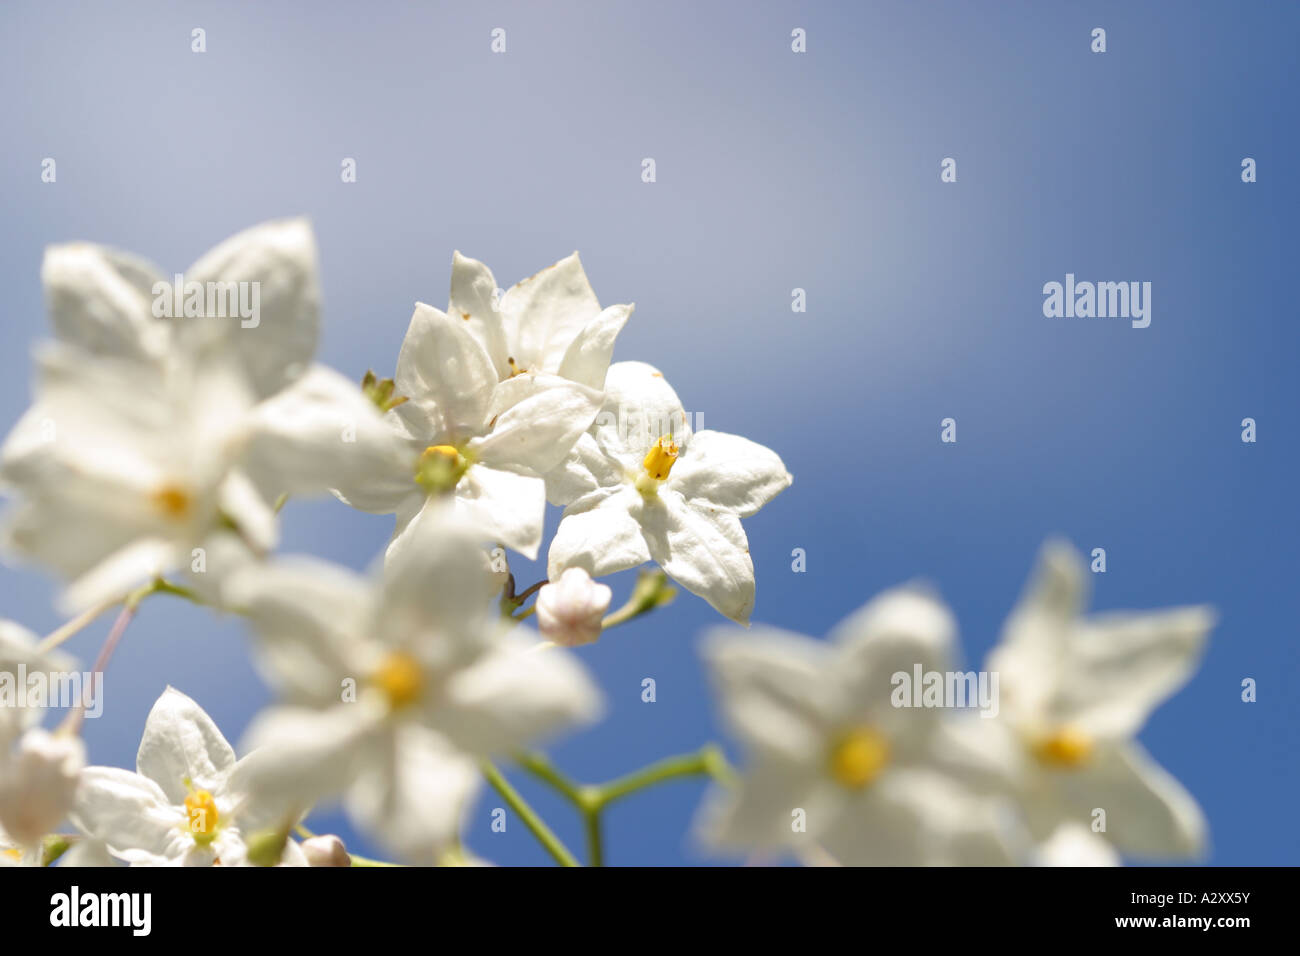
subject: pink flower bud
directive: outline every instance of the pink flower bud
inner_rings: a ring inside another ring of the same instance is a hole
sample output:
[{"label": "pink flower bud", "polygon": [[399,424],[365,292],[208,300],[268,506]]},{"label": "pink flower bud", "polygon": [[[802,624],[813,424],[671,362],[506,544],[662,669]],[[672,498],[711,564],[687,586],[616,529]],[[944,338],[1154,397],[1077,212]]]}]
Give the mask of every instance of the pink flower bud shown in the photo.
[{"label": "pink flower bud", "polygon": [[565,570],[559,580],[548,584],[541,589],[536,600],[537,619],[543,637],[560,645],[573,646],[594,642],[599,638],[602,629],[601,621],[610,604],[612,592],[608,586],[593,581],[586,570],[576,567]]}]

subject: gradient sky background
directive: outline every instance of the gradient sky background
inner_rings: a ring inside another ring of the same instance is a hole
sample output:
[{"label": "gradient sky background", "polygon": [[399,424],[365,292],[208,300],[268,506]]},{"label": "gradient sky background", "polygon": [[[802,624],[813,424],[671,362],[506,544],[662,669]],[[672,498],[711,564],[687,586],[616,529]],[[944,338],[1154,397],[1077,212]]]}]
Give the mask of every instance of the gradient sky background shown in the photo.
[{"label": "gradient sky background", "polygon": [[[1212,825],[1212,864],[1297,863],[1297,609],[1295,209],[1297,5],[1267,3],[265,3],[134,3],[6,3],[0,10],[0,278],[7,297],[0,333],[0,419],[6,429],[29,402],[31,344],[47,334],[38,268],[45,244],[81,238],[116,245],[178,272],[221,239],[265,219],[305,213],[317,229],[325,306],[321,360],[358,379],[368,367],[390,375],[415,300],[445,305],[452,249],[486,261],[504,286],[577,249],[602,304],[637,303],[615,355],[657,364],[706,426],[747,435],[781,452],[796,483],[747,525],[759,584],[755,620],[818,635],[881,589],[918,577],[933,581],[959,617],[968,665],[983,659],[1047,535],[1107,549],[1109,572],[1091,577],[1100,610],[1211,602],[1222,616],[1196,679],[1155,714],[1140,739],[1201,802]],[[608,720],[552,748],[557,762],[577,778],[599,781],[720,736],[695,645],[719,617],[701,600],[688,596],[581,652],[609,694]],[[147,710],[168,681],[197,699],[234,741],[268,695],[249,668],[242,625],[163,597],[147,603],[110,668],[105,716],[86,725],[91,762],[131,766]],[[636,796],[607,815],[610,863],[711,863],[689,836],[702,785],[690,781]],[[331,502],[289,504],[283,546],[364,568],[384,548],[392,523]],[[1045,319],[1041,287],[1065,277],[1153,283],[1153,322],[1141,331],[1118,319]],[[0,570],[0,612],[43,634],[57,625],[51,579],[32,570]],[[469,846],[499,863],[547,862],[521,824],[492,835],[489,793],[471,815]],[[576,815],[525,779],[523,789],[571,847],[582,844]],[[110,624],[104,619],[69,646],[89,661]],[[1107,29],[1108,53],[1090,53],[1090,29]],[[959,442],[941,444],[939,421],[956,418]],[[1259,680],[1258,703],[1240,702],[1242,678]],[[489,52],[492,28],[507,29],[508,53]],[[358,160],[358,183],[340,183],[342,158]],[[318,828],[352,832],[337,814],[318,814]],[[1244,156],[1257,159],[1259,183],[1239,181]],[[939,162],[957,159],[958,183],[941,184]],[[1259,443],[1241,443],[1240,421],[1257,419]],[[207,53],[190,53],[191,28],[207,30]],[[807,29],[807,54],[790,52],[792,28]],[[58,183],[41,183],[42,158],[57,159]],[[657,679],[658,703],[640,702],[644,676]],[[807,313],[791,313],[792,288],[807,289]],[[807,573],[791,572],[791,549],[807,549]],[[658,182],[641,183],[642,158],[656,159]],[[515,562],[522,584],[541,575]],[[619,602],[634,574],[614,581]]]}]

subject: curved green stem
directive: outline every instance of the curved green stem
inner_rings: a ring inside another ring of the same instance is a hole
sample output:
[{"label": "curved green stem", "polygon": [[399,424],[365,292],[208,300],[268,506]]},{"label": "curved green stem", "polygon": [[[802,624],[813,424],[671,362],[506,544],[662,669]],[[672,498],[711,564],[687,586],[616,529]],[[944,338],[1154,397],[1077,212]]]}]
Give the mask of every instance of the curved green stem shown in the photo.
[{"label": "curved green stem", "polygon": [[569,867],[575,867],[580,865],[573,855],[546,825],[540,817],[510,784],[497,768],[489,761],[485,759],[479,764],[485,777],[492,786],[519,816],[526,826],[559,865]]},{"label": "curved green stem", "polygon": [[725,784],[730,782],[734,775],[721,750],[711,743],[694,753],[666,758],[625,776],[599,785],[580,785],[559,771],[544,754],[536,753],[523,754],[517,757],[518,764],[539,779],[547,783],[572,802],[583,818],[588,844],[589,866],[603,866],[602,812],[610,803],[655,784],[682,777],[705,775]]}]

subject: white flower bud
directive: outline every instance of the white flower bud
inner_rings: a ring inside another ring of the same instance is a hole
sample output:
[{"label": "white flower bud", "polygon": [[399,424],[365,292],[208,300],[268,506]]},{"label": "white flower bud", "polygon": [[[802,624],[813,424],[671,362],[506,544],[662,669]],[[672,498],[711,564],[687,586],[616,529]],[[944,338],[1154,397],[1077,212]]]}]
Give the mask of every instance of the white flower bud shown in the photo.
[{"label": "white flower bud", "polygon": [[311,867],[351,867],[351,859],[341,838],[333,834],[310,837],[301,843],[301,849]]},{"label": "white flower bud", "polygon": [[545,585],[537,595],[536,610],[539,626],[543,637],[560,645],[573,646],[594,642],[601,634],[601,621],[610,604],[612,592],[608,586],[593,581],[586,570],[575,566],[564,571],[559,580]]},{"label": "white flower bud", "polygon": [[84,745],[79,738],[63,734],[52,734],[39,727],[25,732],[13,754],[0,755],[0,825],[21,845],[32,846],[57,827],[72,808],[79,775],[85,761]]}]

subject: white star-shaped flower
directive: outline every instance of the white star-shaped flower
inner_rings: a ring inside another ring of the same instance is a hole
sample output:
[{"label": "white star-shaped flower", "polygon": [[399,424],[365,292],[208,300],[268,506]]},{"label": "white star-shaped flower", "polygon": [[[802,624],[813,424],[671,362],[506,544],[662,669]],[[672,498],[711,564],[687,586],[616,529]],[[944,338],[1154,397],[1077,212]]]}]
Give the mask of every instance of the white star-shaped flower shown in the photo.
[{"label": "white star-shaped flower", "polygon": [[601,310],[576,252],[508,289],[498,302],[496,281],[486,264],[454,253],[448,315],[462,319],[487,352],[501,382],[527,372],[555,374],[598,390],[602,389],[616,338],[634,309],[632,305],[617,305]]},{"label": "white star-shaped flower", "polygon": [[678,396],[654,367],[640,362],[618,362],[608,368],[604,406],[590,430],[578,439],[569,458],[548,476],[547,489],[552,502],[567,505],[548,554],[549,578],[555,581],[566,568],[581,567],[597,578],[653,560],[685,588],[700,596],[729,618],[747,624],[754,602],[754,572],[740,518],[752,515],[793,481],[778,455],[768,448],[738,436],[707,430],[693,434]]},{"label": "white star-shaped flower", "polygon": [[[206,712],[189,697],[169,686],[153,707],[147,719],[137,756],[137,772],[94,765],[83,770],[71,819],[88,836],[104,843],[112,855],[134,865],[248,865],[248,839],[265,829],[287,827],[292,811],[284,806],[259,802],[244,780],[249,758],[237,762],[234,751]],[[307,865],[298,846],[291,840],[286,842],[281,861],[286,865]]]},{"label": "white star-shaped flower", "polygon": [[512,752],[543,735],[596,716],[600,695],[576,660],[560,649],[537,653],[534,640],[499,632],[502,622],[490,605],[498,586],[482,565],[481,532],[453,516],[448,505],[412,529],[410,545],[388,560],[381,580],[372,582],[325,563],[285,561],[242,573],[231,585],[231,599],[246,611],[258,635],[257,660],[285,701],[258,716],[248,733],[251,780],[267,798],[305,806],[341,794],[351,815],[395,853],[427,862],[454,843],[463,811],[479,784],[478,757]]},{"label": "white star-shaped flower", "polygon": [[73,581],[64,604],[76,609],[116,597],[152,577],[181,568],[204,572],[192,583],[215,597],[220,580],[207,577],[264,552],[275,540],[276,526],[272,505],[279,493],[321,494],[370,470],[369,460],[397,453],[398,441],[361,389],[326,368],[309,364],[319,330],[314,239],[305,220],[256,226],[218,246],[185,274],[185,281],[227,289],[255,286],[260,309],[255,324],[236,315],[188,314],[154,307],[174,284],[152,267],[116,250],[80,243],[50,248],[43,269],[51,320],[60,341],[40,352],[35,402],[0,448],[0,476],[18,499],[5,531],[5,543],[19,557],[46,565]]},{"label": "white star-shaped flower", "polygon": [[1031,837],[1039,842],[1054,839],[1063,824],[1091,827],[1104,821],[1103,836],[1123,854],[1147,858],[1195,857],[1204,851],[1207,825],[1194,798],[1140,746],[1135,737],[1153,709],[1188,681],[1195,669],[1215,617],[1207,607],[1186,607],[1147,613],[1113,613],[1084,617],[1086,565],[1071,546],[1051,541],[1043,549],[1033,582],[1007,621],[1000,643],[990,654],[985,668],[1000,675],[1000,710],[996,719],[953,722],[960,744],[994,762],[1004,785],[1019,799]]},{"label": "white star-shaped flower", "polygon": [[837,861],[849,865],[1004,864],[1012,860],[997,801],[978,796],[949,774],[938,748],[941,710],[894,706],[894,674],[946,670],[952,655],[954,623],[944,606],[918,591],[899,589],[881,595],[838,626],[826,642],[766,628],[746,634],[720,632],[711,637],[706,649],[725,718],[748,752],[748,768],[735,786],[716,792],[702,817],[707,838],[724,848],[806,852],[819,845]]},{"label": "white star-shaped flower", "polygon": [[373,457],[368,472],[336,487],[341,498],[361,510],[398,515],[390,557],[405,544],[406,535],[422,522],[424,513],[447,503],[482,530],[486,537],[535,559],[541,539],[545,505],[544,475],[558,465],[595,417],[602,399],[599,391],[558,376],[533,370],[501,381],[489,355],[469,329],[467,321],[418,303],[398,357],[394,394],[406,400],[386,414],[391,425],[403,442],[403,452]]}]

